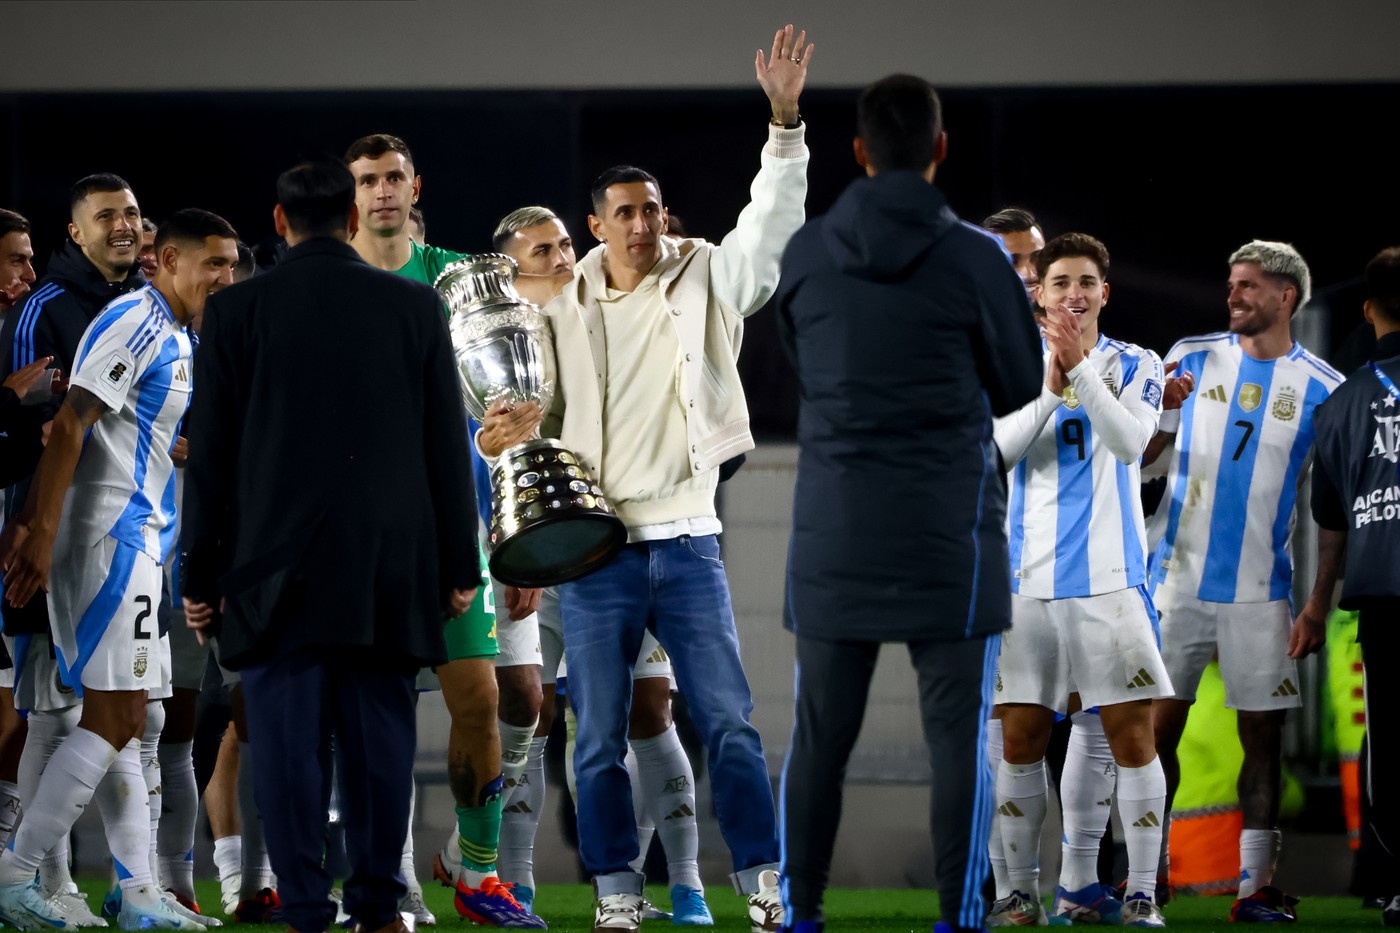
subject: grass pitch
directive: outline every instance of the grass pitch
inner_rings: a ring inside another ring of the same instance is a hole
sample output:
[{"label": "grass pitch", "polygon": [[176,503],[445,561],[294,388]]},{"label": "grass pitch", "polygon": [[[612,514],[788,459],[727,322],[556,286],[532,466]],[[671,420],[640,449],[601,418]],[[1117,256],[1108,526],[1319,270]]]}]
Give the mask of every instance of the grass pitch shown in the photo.
[{"label": "grass pitch", "polygon": [[[863,890],[839,888],[828,891],[826,906],[827,930],[837,933],[928,933],[939,916],[937,895],[925,890]],[[1305,897],[1299,906],[1299,920],[1295,927],[1339,933],[1381,929],[1380,911],[1361,909],[1358,897]],[[536,895],[535,911],[549,922],[550,929],[562,933],[588,933],[592,923],[592,891],[585,885],[542,885]],[[1163,910],[1169,930],[1239,932],[1241,927],[1228,923],[1230,897],[1176,899]],[[707,899],[716,921],[715,933],[750,933],[744,902],[726,886],[717,885],[707,890]],[[451,891],[430,881],[425,888],[425,900],[438,919],[437,929],[447,933],[467,927],[454,910]],[[200,881],[197,886],[199,901],[206,912],[232,923],[219,909],[219,890],[216,881]],[[86,881],[81,884],[95,910],[100,903],[107,886],[105,881]],[[648,897],[663,910],[670,907],[666,889],[655,887],[647,890]],[[664,921],[647,921],[642,927],[655,933],[672,928]],[[237,927],[241,931],[284,931],[280,925]]]}]

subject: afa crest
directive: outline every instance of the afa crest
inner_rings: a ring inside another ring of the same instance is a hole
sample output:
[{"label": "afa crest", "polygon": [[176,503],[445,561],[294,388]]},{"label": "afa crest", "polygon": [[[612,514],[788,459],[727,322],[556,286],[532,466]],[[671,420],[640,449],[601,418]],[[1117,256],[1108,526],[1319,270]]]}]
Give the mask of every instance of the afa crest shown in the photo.
[{"label": "afa crest", "polygon": [[133,675],[139,678],[144,677],[148,669],[148,654],[145,648],[141,648],[138,652],[133,664]]},{"label": "afa crest", "polygon": [[1263,391],[1260,385],[1252,383],[1246,383],[1241,386],[1238,396],[1238,402],[1242,410],[1246,412],[1253,412],[1262,401]]},{"label": "afa crest", "polygon": [[1291,421],[1297,415],[1297,403],[1296,392],[1290,387],[1286,387],[1280,391],[1271,408],[1271,414],[1277,419],[1283,421]]}]

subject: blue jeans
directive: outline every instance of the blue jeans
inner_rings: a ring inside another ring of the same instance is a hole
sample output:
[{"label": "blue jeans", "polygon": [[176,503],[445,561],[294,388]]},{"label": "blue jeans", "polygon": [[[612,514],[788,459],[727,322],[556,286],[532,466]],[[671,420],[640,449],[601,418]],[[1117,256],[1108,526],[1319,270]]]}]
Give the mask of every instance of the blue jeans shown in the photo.
[{"label": "blue jeans", "polygon": [[[620,890],[642,890],[628,864],[639,854],[630,783],[625,766],[633,670],[645,630],[651,629],[670,656],[676,680],[707,749],[712,792],[718,819],[737,873],[778,862],[779,849],[773,795],[760,737],[749,721],[753,702],[742,666],[727,582],[715,535],[628,544],[611,563],[587,577],[559,588],[570,696],[578,721],[574,764],[577,778],[580,853],[584,866],[594,877],[615,876]],[[600,881],[599,894],[616,893],[611,886]]]}]

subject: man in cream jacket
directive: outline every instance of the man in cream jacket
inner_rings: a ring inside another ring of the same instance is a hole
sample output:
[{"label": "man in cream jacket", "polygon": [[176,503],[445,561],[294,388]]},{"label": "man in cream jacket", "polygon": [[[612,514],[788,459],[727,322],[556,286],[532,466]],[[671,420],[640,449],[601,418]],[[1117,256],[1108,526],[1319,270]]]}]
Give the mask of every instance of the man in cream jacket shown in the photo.
[{"label": "man in cream jacket", "polygon": [[[814,48],[789,26],[776,33],[770,56],[756,55],[756,75],[772,106],[772,124],[748,205],[720,246],[693,239],[671,242],[658,181],[640,168],[611,168],[594,183],[590,230],[601,243],[580,262],[575,276],[548,307],[558,362],[558,389],[542,433],[559,438],[599,481],[628,530],[629,543],[611,564],[560,589],[571,696],[579,722],[575,764],[578,780],[580,854],[597,887],[596,931],[635,931],[640,920],[643,877],[628,866],[639,855],[629,782],[622,758],[626,753],[631,672],[644,631],[650,628],[671,654],[675,675],[707,746],[717,815],[733,858],[735,887],[748,901],[754,933],[783,926],[777,869],[779,847],[770,781],[759,736],[749,721],[753,701],[739,658],[739,646],[717,535],[722,530],[714,506],[719,464],[754,445],[736,362],[745,317],[759,309],[776,290],[782,251],[804,219],[808,154],[797,105]],[[526,438],[541,419],[534,403],[489,412],[477,442],[490,457]]]}]

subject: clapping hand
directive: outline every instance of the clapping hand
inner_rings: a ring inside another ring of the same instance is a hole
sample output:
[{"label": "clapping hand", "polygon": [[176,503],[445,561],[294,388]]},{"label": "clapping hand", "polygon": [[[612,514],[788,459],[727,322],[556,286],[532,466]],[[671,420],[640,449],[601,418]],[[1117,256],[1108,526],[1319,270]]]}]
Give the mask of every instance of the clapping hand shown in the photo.
[{"label": "clapping hand", "polygon": [[[1172,410],[1179,409],[1194,389],[1194,377],[1192,373],[1186,372],[1180,376],[1167,378],[1163,398],[1162,410]],[[1164,374],[1169,374],[1178,369],[1180,362],[1174,361],[1164,365]]]},{"label": "clapping hand", "polygon": [[1051,359],[1047,369],[1047,386],[1057,394],[1061,394],[1068,383],[1068,373],[1086,357],[1080,343],[1079,322],[1075,315],[1064,306],[1046,307],[1040,319],[1041,330],[1051,350]]},{"label": "clapping hand", "polygon": [[794,124],[799,120],[798,101],[805,84],[808,69],[815,50],[814,44],[806,44],[805,29],[794,38],[794,27],[789,24],[775,34],[769,58],[765,60],[763,50],[758,50],[755,65],[758,82],[770,100],[774,120],[786,124]]}]

